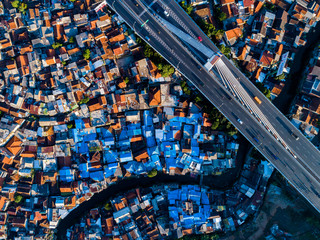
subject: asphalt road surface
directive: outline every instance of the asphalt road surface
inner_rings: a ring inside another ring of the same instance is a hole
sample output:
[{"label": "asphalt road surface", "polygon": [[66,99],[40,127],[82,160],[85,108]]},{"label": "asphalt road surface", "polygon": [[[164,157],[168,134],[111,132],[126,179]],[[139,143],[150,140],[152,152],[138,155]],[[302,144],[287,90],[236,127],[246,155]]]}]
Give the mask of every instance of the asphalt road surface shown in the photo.
[{"label": "asphalt road surface", "polygon": [[[258,106],[266,117],[289,147],[297,157],[297,159],[292,156],[271,134],[231,95],[227,91],[219,82],[219,80],[202,67],[203,62],[200,62],[167,29],[162,26],[156,18],[157,13],[145,6],[138,0],[107,0],[108,5],[120,15],[132,29],[174,66],[200,90],[214,106],[218,108],[224,115],[288,180],[319,212],[320,208],[320,180],[319,176],[320,170],[320,153],[286,118],[226,57],[221,58],[231,71],[235,73],[242,85],[252,97],[257,96],[263,102]],[[218,50],[213,43],[207,37],[173,0],[166,1],[166,5],[176,13],[175,18],[181,19],[193,34],[202,38],[205,45],[216,51]],[[167,16],[163,16],[162,12],[160,17],[166,17],[171,22],[177,21],[173,17]],[[298,141],[291,134],[293,131],[299,137]],[[142,27],[140,26],[148,20],[148,22]],[[236,120],[241,119],[242,125]],[[148,0],[149,5],[151,0]]]}]

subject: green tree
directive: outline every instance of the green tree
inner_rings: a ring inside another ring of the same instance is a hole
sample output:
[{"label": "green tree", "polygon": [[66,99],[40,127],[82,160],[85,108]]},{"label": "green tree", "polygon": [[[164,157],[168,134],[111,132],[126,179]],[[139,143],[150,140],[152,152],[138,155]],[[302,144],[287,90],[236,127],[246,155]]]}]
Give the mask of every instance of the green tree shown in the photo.
[{"label": "green tree", "polygon": [[222,22],[227,19],[227,17],[226,13],[222,12],[221,10],[218,16],[219,21]]},{"label": "green tree", "polygon": [[152,49],[149,47],[145,47],[144,52],[145,57],[150,58],[152,58],[154,56],[154,52],[153,49]]},{"label": "green tree", "polygon": [[129,79],[128,77],[125,77],[124,81],[127,85],[128,84],[130,80]]},{"label": "green tree", "polygon": [[16,1],[11,2],[12,7],[17,8],[19,8],[20,2],[19,0],[14,0]]},{"label": "green tree", "polygon": [[220,50],[222,54],[223,54],[228,58],[230,58],[231,49],[228,47],[222,44],[221,43],[218,47]]},{"label": "green tree", "polygon": [[56,42],[52,44],[52,46],[55,50],[56,49],[60,47],[64,45],[60,44],[62,43]]},{"label": "green tree", "polygon": [[85,104],[90,100],[89,97],[86,97],[82,99],[78,102],[79,105],[84,104]]},{"label": "green tree", "polygon": [[112,208],[112,206],[110,202],[108,202],[104,205],[104,209],[108,211],[110,211]]},{"label": "green tree", "polygon": [[74,125],[71,123],[70,122],[67,126],[68,129],[74,128]]},{"label": "green tree", "polygon": [[200,97],[199,95],[195,97],[195,102],[198,102],[196,103],[201,102],[203,101],[201,97],[201,95]]},{"label": "green tree", "polygon": [[168,64],[166,64],[162,66],[161,73],[162,76],[165,77],[171,76],[174,72],[174,68],[170,65]]},{"label": "green tree", "polygon": [[61,61],[61,63],[64,67],[67,63],[66,61]]},{"label": "green tree", "polygon": [[209,38],[211,38],[216,35],[217,31],[214,25],[212,24],[206,23],[205,26],[205,31]]},{"label": "green tree", "polygon": [[189,6],[185,1],[182,1],[180,4],[181,7],[185,10],[188,15],[191,15],[193,10],[193,8],[190,4]]},{"label": "green tree", "polygon": [[218,119],[216,119],[212,124],[211,128],[212,130],[216,130],[218,128],[220,124]]},{"label": "green tree", "polygon": [[158,173],[156,169],[151,170],[150,172],[148,172],[147,176],[151,178],[155,177],[156,175],[157,177],[157,173]]},{"label": "green tree", "polygon": [[25,3],[21,3],[18,8],[20,12],[25,13],[27,8],[27,4]]},{"label": "green tree", "polygon": [[188,15],[192,15],[191,14],[193,10],[193,7],[190,5],[188,5],[185,9],[185,10]]},{"label": "green tree", "polygon": [[85,49],[84,54],[83,52],[83,57],[87,60],[90,58],[91,52],[89,49]]},{"label": "green tree", "polygon": [[70,44],[75,43],[75,37],[71,36],[68,41]]},{"label": "green tree", "polygon": [[215,38],[219,41],[221,40],[224,34],[224,31],[222,29],[218,29],[220,30],[217,30],[215,34]]},{"label": "green tree", "polygon": [[285,77],[285,73],[283,73],[280,75],[275,77],[274,79],[279,81],[285,79],[286,75]]},{"label": "green tree", "polygon": [[16,195],[14,201],[18,204],[23,200],[23,196],[19,195]]},{"label": "green tree", "polygon": [[35,175],[35,171],[32,167],[31,172],[31,176],[33,179]]},{"label": "green tree", "polygon": [[226,133],[231,136],[232,136],[238,133],[238,131],[234,128],[232,129],[231,129]]}]

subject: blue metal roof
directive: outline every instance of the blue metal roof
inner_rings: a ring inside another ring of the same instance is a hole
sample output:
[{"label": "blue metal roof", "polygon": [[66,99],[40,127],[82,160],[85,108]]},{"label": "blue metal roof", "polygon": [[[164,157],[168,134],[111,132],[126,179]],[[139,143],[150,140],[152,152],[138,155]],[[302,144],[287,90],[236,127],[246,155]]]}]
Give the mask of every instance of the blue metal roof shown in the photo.
[{"label": "blue metal roof", "polygon": [[81,143],[77,143],[77,145],[78,153],[82,154],[90,152],[89,151],[89,149],[87,143],[83,142],[79,142]]},{"label": "blue metal roof", "polygon": [[88,142],[96,140],[97,136],[96,137],[96,133],[91,133],[87,134],[83,136],[83,140],[84,142]]},{"label": "blue metal roof", "polygon": [[92,172],[90,172],[90,178],[95,181],[103,181],[104,179],[104,175],[102,170],[98,171]]},{"label": "blue metal roof", "polygon": [[117,152],[115,152],[111,150],[108,150],[104,152],[104,161],[106,161],[108,163],[112,163],[117,162],[118,156]]},{"label": "blue metal roof", "polygon": [[70,168],[66,167],[63,168],[59,170],[60,180],[63,181],[68,182],[72,182],[74,180],[74,176]]},{"label": "blue metal roof", "polygon": [[194,127],[193,125],[185,124],[183,130],[183,137],[186,138],[192,138],[193,134],[193,127]]},{"label": "blue metal roof", "polygon": [[86,163],[81,163],[83,164],[79,164],[80,176],[82,178],[88,178],[89,176],[88,168],[88,164]]},{"label": "blue metal roof", "polygon": [[80,118],[79,118],[75,119],[75,121],[76,129],[80,130],[84,128],[85,128],[83,120]]}]

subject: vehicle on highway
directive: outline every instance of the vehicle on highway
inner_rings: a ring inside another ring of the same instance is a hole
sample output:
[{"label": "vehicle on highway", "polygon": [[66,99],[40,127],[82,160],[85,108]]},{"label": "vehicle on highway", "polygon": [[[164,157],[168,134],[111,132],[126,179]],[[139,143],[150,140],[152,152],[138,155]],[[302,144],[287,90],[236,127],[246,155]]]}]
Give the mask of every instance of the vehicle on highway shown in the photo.
[{"label": "vehicle on highway", "polygon": [[259,104],[261,104],[263,102],[256,96],[255,95],[254,100]]},{"label": "vehicle on highway", "polygon": [[202,66],[201,65],[197,65],[198,69],[201,70],[202,70]]},{"label": "vehicle on highway", "polygon": [[164,13],[167,17],[171,16],[169,14],[165,9]]},{"label": "vehicle on highway", "polygon": [[150,41],[150,38],[147,36],[145,36],[145,39],[148,41]]},{"label": "vehicle on highway", "polygon": [[243,124],[242,120],[239,118],[236,120],[241,124]]},{"label": "vehicle on highway", "polygon": [[253,137],[254,140],[258,143],[259,143],[259,140],[255,137]]},{"label": "vehicle on highway", "polygon": [[292,131],[291,136],[292,136],[297,140],[299,140],[299,136],[298,136],[294,133]]},{"label": "vehicle on highway", "polygon": [[198,35],[198,39],[201,43],[202,42],[202,38],[199,36]]}]

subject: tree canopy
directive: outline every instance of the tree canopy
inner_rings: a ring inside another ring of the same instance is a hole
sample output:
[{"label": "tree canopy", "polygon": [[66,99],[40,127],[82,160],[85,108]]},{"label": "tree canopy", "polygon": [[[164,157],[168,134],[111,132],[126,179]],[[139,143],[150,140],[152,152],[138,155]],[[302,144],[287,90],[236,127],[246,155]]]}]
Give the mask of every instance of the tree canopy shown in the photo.
[{"label": "tree canopy", "polygon": [[27,7],[28,7],[26,3],[22,2],[18,1],[20,0],[16,0],[12,2],[11,3],[12,7],[17,8],[19,11],[20,12],[24,14],[25,14]]},{"label": "tree canopy", "polygon": [[56,49],[64,45],[58,42],[54,42],[52,45],[53,48]]},{"label": "tree canopy", "polygon": [[83,56],[87,61],[90,57],[91,53],[90,49],[85,49],[84,54],[83,52]]},{"label": "tree canopy", "polygon": [[23,200],[23,196],[19,195],[16,195],[14,201],[18,204]]},{"label": "tree canopy", "polygon": [[147,173],[148,177],[150,177],[151,178],[156,176],[158,172],[156,171],[158,170],[155,169],[151,170],[149,173],[148,171],[148,175]]}]

